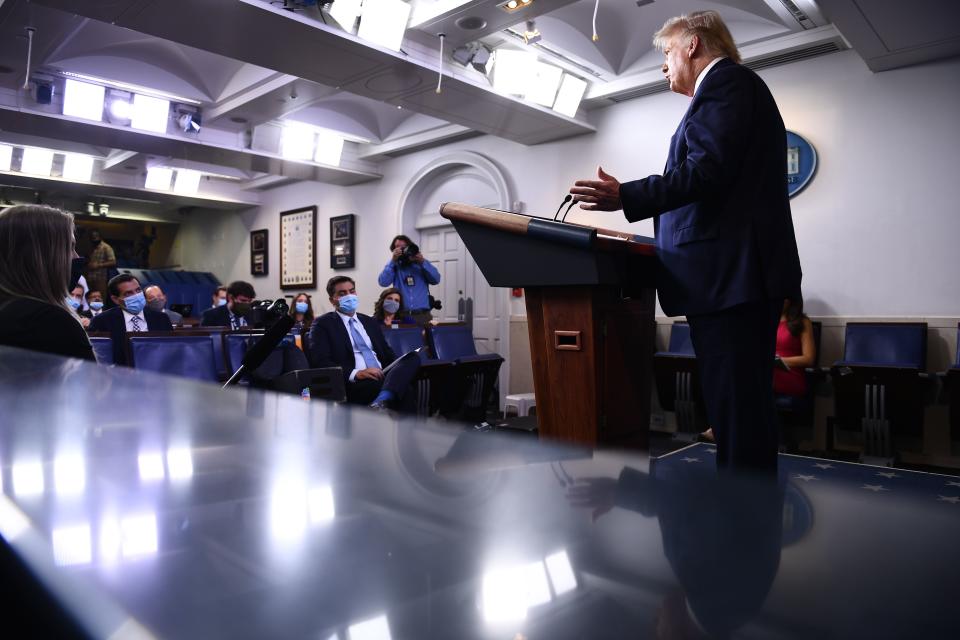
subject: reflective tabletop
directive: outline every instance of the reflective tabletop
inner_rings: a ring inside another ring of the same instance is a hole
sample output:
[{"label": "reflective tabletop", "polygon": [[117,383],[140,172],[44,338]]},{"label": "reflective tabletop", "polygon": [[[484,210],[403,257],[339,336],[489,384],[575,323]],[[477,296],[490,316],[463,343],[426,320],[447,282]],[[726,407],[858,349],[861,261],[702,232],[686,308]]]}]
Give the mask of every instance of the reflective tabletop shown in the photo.
[{"label": "reflective tabletop", "polygon": [[849,638],[960,638],[960,478],[781,455],[779,476],[718,478],[710,445],[696,445],[654,460],[631,452],[597,451],[545,444],[525,435],[502,434],[247,389],[222,390],[212,385],[0,347],[0,529],[5,553],[21,563],[55,608],[72,620],[80,634],[94,637],[394,639],[407,638]]}]

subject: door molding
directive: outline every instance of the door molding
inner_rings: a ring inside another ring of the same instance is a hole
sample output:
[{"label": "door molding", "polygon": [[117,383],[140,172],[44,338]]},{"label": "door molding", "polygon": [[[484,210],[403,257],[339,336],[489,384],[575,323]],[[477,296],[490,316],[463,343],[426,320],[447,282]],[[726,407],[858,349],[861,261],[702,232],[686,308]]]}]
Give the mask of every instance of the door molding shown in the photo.
[{"label": "door molding", "polygon": [[[480,180],[492,188],[497,194],[497,208],[504,211],[513,211],[513,192],[508,177],[494,161],[479,153],[471,151],[457,151],[434,158],[414,174],[405,187],[401,196],[397,215],[398,233],[416,237],[420,228],[450,225],[449,221],[441,217],[437,210],[435,221],[431,213],[425,221],[422,215],[426,206],[425,199],[434,188],[438,181],[447,176],[451,177],[469,175]],[[505,361],[500,370],[500,407],[508,390],[510,366],[509,354],[510,316],[510,291],[504,290],[499,301],[500,309],[499,338]]]}]

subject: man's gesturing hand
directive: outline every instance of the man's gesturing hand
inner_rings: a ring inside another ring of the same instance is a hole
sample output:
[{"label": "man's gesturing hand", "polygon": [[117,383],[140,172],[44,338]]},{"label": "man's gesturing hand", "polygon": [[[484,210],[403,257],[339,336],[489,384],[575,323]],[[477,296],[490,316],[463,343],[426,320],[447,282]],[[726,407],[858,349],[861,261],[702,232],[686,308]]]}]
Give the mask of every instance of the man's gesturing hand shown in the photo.
[{"label": "man's gesturing hand", "polygon": [[581,203],[580,208],[584,210],[609,211],[616,211],[622,208],[619,191],[620,183],[616,178],[603,171],[602,167],[598,167],[598,180],[578,180],[570,191],[574,196],[574,201]]}]

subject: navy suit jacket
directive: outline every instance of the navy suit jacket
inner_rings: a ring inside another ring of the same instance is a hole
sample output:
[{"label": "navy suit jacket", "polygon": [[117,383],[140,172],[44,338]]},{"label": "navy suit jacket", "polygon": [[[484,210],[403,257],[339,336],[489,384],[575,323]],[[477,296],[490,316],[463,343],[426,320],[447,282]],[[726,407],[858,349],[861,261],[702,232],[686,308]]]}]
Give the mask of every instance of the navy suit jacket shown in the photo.
[{"label": "navy suit jacket", "polygon": [[[113,307],[92,319],[88,329],[93,332],[107,332],[111,333],[114,362],[119,365],[127,365],[127,355],[125,343],[126,326],[124,316],[120,307]],[[169,318],[165,313],[144,309],[143,313],[146,320],[148,331],[172,331],[173,327]]]},{"label": "navy suit jacket", "polygon": [[668,316],[706,314],[747,302],[799,296],[801,271],[788,197],[786,173],[786,132],[778,108],[766,85],[752,70],[723,58],[706,74],[673,138],[664,174],[622,184],[620,191],[625,216],[630,222],[654,217],[659,263],[657,283],[661,307]]},{"label": "navy suit jacket", "polygon": [[[332,367],[337,366],[342,369],[345,383],[349,382],[348,377],[355,367],[353,344],[342,320],[336,312],[329,312],[316,319],[309,333],[311,362],[313,367]],[[370,339],[375,353],[382,366],[386,367],[396,359],[396,355],[385,340],[379,323],[371,317],[356,312],[357,317]]]},{"label": "navy suit jacket", "polygon": [[201,322],[201,326],[218,326],[231,328],[228,305],[214,307],[207,310],[202,313]]}]

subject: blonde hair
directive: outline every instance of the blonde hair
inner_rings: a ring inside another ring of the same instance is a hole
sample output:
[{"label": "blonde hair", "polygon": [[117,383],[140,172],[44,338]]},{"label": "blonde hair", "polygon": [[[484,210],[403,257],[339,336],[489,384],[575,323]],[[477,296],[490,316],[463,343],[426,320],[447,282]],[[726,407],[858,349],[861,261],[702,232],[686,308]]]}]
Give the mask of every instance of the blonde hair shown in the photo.
[{"label": "blonde hair", "polygon": [[662,52],[675,36],[680,36],[688,42],[693,36],[697,36],[706,51],[716,56],[725,56],[737,63],[741,63],[741,57],[731,34],[720,16],[716,11],[708,10],[686,14],[669,19],[664,24],[653,36],[653,46]]},{"label": "blonde hair", "polygon": [[74,244],[74,224],[72,215],[55,208],[39,205],[16,205],[0,212],[0,291],[11,296],[29,298],[63,308],[76,317],[66,303]]}]

